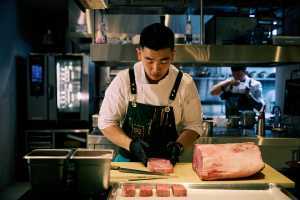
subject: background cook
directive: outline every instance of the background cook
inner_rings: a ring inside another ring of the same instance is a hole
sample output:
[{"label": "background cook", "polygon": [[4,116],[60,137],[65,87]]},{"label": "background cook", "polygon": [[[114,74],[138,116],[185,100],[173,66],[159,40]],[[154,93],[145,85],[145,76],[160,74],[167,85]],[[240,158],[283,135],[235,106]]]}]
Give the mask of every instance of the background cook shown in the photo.
[{"label": "background cook", "polygon": [[220,82],[213,86],[210,92],[213,95],[220,95],[221,98],[225,100],[226,118],[228,118],[231,116],[236,116],[240,114],[240,111],[247,111],[245,110],[253,111],[254,109],[259,112],[264,110],[264,102],[262,96],[262,84],[258,81],[248,76],[246,71],[246,67],[237,66],[235,67],[231,67],[232,77]]}]

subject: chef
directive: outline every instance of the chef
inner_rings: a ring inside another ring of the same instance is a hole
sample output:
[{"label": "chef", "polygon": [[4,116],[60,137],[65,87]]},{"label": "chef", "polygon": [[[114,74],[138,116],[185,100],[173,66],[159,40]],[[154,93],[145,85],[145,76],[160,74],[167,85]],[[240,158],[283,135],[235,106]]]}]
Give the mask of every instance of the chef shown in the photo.
[{"label": "chef", "polygon": [[140,35],[140,46],[136,49],[139,62],[138,62],[131,68],[120,71],[106,90],[104,99],[99,112],[98,126],[106,137],[120,148],[114,161],[137,161],[142,162],[146,167],[148,158],[153,157],[157,157],[169,159],[174,166],[184,148],[192,144],[202,132],[202,128],[201,107],[197,89],[191,77],[187,74],[183,73],[171,64],[175,55],[174,42],[174,34],[171,29],[159,23],[154,23],[144,28]]},{"label": "chef", "polygon": [[228,118],[231,116],[236,116],[240,114],[238,112],[248,110],[253,111],[254,109],[259,112],[264,110],[264,102],[262,96],[262,86],[260,82],[248,76],[246,71],[246,67],[238,66],[234,67],[231,67],[232,77],[220,82],[213,86],[210,92],[213,95],[220,95],[221,99],[225,100],[226,118]]}]

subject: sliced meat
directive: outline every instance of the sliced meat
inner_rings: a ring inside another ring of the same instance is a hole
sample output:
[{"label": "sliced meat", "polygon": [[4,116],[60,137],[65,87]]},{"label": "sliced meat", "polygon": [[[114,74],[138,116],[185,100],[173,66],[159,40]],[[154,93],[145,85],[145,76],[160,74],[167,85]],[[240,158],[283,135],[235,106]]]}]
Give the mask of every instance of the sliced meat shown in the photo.
[{"label": "sliced meat", "polygon": [[192,165],[194,170],[202,180],[232,179],[236,178],[247,177],[252,175],[260,171],[264,167],[264,163],[262,159],[260,150],[258,146],[250,142],[245,143],[218,144],[196,144],[194,150],[193,157],[193,161]]},{"label": "sliced meat", "polygon": [[184,185],[178,184],[173,184],[172,187],[173,196],[182,197],[188,196],[187,195],[187,191]]},{"label": "sliced meat", "polygon": [[139,196],[144,197],[149,197],[153,195],[153,189],[152,185],[147,184],[144,184],[140,185],[140,191]]},{"label": "sliced meat", "polygon": [[169,173],[173,173],[174,169],[173,171],[173,166],[170,161],[170,160],[158,158],[152,158],[148,159],[148,161],[147,166],[150,171],[156,172]]},{"label": "sliced meat", "polygon": [[122,196],[127,197],[134,197],[136,193],[136,189],[134,184],[123,184],[122,191]]},{"label": "sliced meat", "polygon": [[170,195],[170,185],[166,184],[157,184],[156,187],[156,195],[159,197],[169,197]]}]

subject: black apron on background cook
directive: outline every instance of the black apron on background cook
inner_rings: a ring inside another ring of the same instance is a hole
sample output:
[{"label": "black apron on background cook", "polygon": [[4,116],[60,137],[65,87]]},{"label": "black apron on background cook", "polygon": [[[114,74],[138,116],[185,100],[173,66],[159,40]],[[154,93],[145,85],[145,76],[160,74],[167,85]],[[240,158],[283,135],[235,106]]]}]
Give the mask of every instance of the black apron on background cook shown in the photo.
[{"label": "black apron on background cook", "polygon": [[251,80],[250,79],[248,87],[248,91],[245,92],[247,93],[232,93],[231,90],[232,89],[231,87],[230,91],[224,91],[221,95],[221,99],[225,100],[225,106],[226,118],[228,118],[231,116],[239,116],[240,114],[239,110],[240,111],[251,110],[255,109],[259,111],[262,109],[263,105],[261,102],[257,102],[249,93],[250,92],[249,89],[251,84]]},{"label": "black apron on background cook", "polygon": [[[166,106],[157,106],[144,104],[136,102],[137,89],[135,79],[134,71],[131,67],[129,70],[131,95],[135,96],[134,100],[129,102],[125,119],[122,125],[122,129],[131,139],[140,138],[149,144],[148,152],[147,157],[158,157],[162,158],[167,157],[166,146],[169,142],[177,140],[178,136],[176,129],[175,118],[174,114],[173,107],[170,106],[171,102],[175,99],[181,80],[183,73],[179,71],[170,95],[169,98],[169,104]],[[130,155],[130,152],[122,148],[119,148],[119,152],[123,157],[128,158],[132,161],[136,161],[133,156]]]}]

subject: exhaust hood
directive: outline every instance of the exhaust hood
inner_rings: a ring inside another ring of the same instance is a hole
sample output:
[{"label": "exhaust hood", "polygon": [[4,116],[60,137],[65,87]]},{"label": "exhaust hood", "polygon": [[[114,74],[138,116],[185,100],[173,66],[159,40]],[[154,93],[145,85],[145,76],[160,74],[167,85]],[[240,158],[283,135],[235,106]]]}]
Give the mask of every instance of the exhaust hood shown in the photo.
[{"label": "exhaust hood", "polygon": [[78,1],[82,6],[79,7],[82,7],[83,6],[83,8],[88,9],[107,9],[108,7],[108,0],[75,0]]},{"label": "exhaust hood", "polygon": [[103,9],[119,7],[183,7],[186,5],[186,1],[184,0],[134,0],[77,0],[84,8],[89,9]]},{"label": "exhaust hood", "polygon": [[[192,45],[176,44],[176,55],[173,63],[182,64],[190,64],[195,66],[204,64],[211,65],[238,65],[242,64],[253,65],[274,65],[285,64],[300,63],[300,46],[284,46],[262,45],[208,45],[190,44]],[[117,63],[133,63],[137,61],[136,52],[136,45],[130,44],[91,44],[90,55],[92,60],[96,62]]]}]

